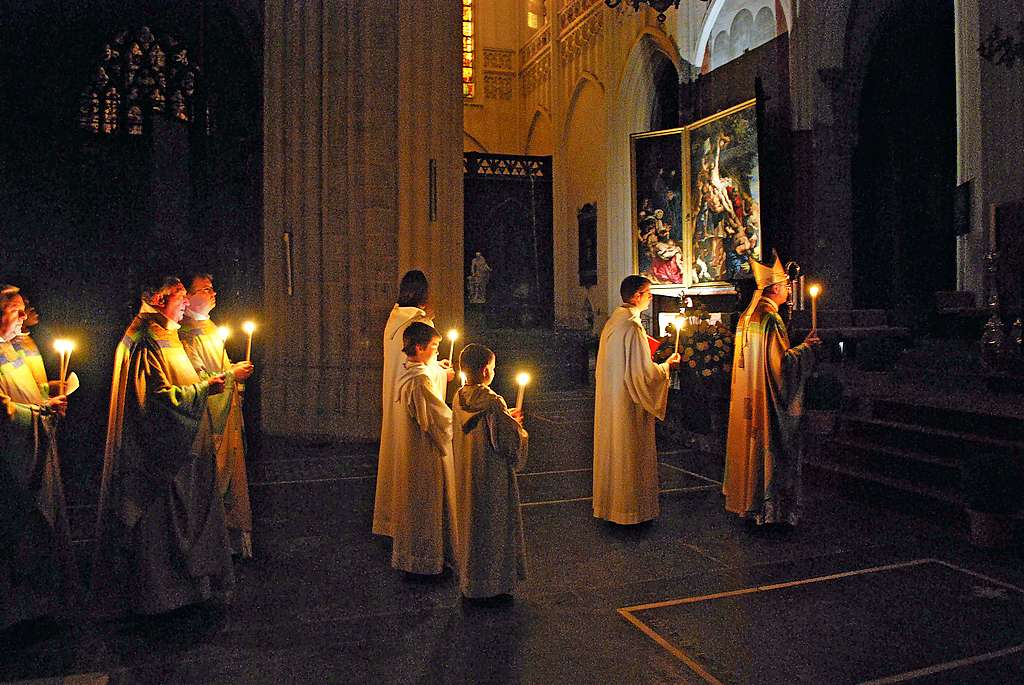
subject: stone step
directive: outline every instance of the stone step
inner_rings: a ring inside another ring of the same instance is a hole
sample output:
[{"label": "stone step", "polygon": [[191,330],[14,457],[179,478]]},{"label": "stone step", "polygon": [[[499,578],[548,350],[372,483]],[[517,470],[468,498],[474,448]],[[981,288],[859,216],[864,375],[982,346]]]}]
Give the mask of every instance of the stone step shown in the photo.
[{"label": "stone step", "polygon": [[1024,452],[1024,417],[979,412],[968,408],[959,408],[916,403],[903,400],[879,398],[871,401],[871,413],[876,419],[947,430],[954,428],[959,432],[983,436],[1016,444]]},{"label": "stone step", "polygon": [[956,460],[864,442],[854,435],[838,435],[819,449],[828,462],[851,470],[912,483],[952,493],[958,492],[960,485],[960,466]]},{"label": "stone step", "polygon": [[949,521],[958,521],[962,516],[963,502],[959,494],[947,489],[931,487],[901,479],[870,473],[864,470],[833,462],[826,457],[819,455],[804,463],[804,486],[805,492],[812,488],[815,492],[833,493],[845,498],[881,505],[912,514],[933,516]]},{"label": "stone step", "polygon": [[1021,455],[1021,442],[1013,441],[953,430],[863,417],[847,416],[843,418],[844,433],[856,435],[860,441],[904,450],[957,460],[979,454],[1004,454],[1008,452]]}]

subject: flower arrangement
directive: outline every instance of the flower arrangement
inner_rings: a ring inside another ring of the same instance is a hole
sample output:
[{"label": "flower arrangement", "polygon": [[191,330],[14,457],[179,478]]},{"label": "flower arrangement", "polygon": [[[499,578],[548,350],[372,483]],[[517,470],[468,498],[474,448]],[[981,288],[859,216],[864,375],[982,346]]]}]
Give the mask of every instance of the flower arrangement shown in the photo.
[{"label": "flower arrangement", "polygon": [[[688,311],[687,322],[680,333],[679,350],[682,359],[679,367],[682,383],[688,374],[703,382],[719,381],[728,378],[731,372],[733,356],[734,335],[728,326],[719,321],[713,321],[705,306],[700,305],[694,309]],[[674,328],[666,344],[662,344],[655,357],[656,361],[662,361],[674,351]]]}]

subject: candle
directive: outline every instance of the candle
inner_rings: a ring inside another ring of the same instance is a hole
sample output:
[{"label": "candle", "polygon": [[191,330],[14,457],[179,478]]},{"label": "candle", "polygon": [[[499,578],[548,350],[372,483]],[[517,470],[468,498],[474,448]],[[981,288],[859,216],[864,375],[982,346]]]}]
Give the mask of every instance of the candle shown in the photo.
[{"label": "candle", "polygon": [[467,381],[467,377],[465,373],[465,372],[460,371],[459,376],[461,383],[460,387],[465,385]]},{"label": "candle", "polygon": [[674,323],[676,330],[675,344],[674,351],[677,355],[678,353],[680,334],[681,330],[684,319],[684,312],[681,311],[674,319]]},{"label": "candle", "polygon": [[809,291],[808,290],[811,300],[812,324],[812,330],[816,330],[817,326],[816,319],[816,300],[821,290],[819,286],[816,284],[810,286]]},{"label": "candle", "polygon": [[516,376],[516,381],[519,387],[515,409],[521,410],[523,402],[525,387],[530,381],[530,375],[525,372],[521,372]]},{"label": "candle", "polygon": [[60,356],[58,380],[59,394],[65,394],[66,386],[66,380],[69,364],[71,352],[74,346],[70,340],[62,339],[56,339],[54,342],[54,349],[58,352]]},{"label": "candle", "polygon": [[454,353],[454,349],[455,343],[459,336],[457,329],[452,329],[447,332],[447,337],[451,344],[450,350],[449,361],[453,361]]},{"label": "candle", "polygon": [[226,351],[226,341],[230,335],[230,330],[227,326],[222,326],[217,329],[218,335],[222,342],[221,371],[226,371],[227,364]]},{"label": "candle", "polygon": [[250,361],[251,357],[252,337],[255,329],[255,324],[251,321],[245,321],[242,326],[243,330],[247,335],[247,342],[245,359],[246,363]]}]

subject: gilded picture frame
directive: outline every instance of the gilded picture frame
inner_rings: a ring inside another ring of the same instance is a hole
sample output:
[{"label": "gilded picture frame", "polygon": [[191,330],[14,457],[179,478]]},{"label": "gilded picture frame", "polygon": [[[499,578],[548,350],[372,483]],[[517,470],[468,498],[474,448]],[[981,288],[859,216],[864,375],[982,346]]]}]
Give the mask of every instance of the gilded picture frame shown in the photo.
[{"label": "gilded picture frame", "polygon": [[651,279],[653,292],[667,295],[676,294],[685,286],[685,263],[682,190],[682,127],[673,129],[631,134],[630,139],[632,179],[632,218],[631,227],[633,262],[633,272]]},{"label": "gilded picture frame", "polygon": [[686,265],[685,283],[689,290],[721,292],[732,291],[736,281],[751,277],[749,258],[761,259],[762,235],[756,99],[751,99],[684,127],[683,140],[684,229],[682,238]]}]

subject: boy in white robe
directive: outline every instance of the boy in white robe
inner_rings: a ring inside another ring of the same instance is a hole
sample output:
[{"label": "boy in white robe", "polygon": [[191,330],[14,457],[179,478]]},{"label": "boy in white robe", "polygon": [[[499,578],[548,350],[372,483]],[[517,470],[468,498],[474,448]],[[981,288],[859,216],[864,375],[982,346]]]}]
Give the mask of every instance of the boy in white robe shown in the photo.
[{"label": "boy in white robe", "polygon": [[441,574],[444,565],[446,504],[445,461],[451,461],[452,429],[452,410],[435,394],[428,365],[436,353],[441,337],[433,327],[421,322],[413,322],[403,332],[404,350],[407,357],[398,376],[393,394],[397,420],[392,434],[395,478],[389,503],[392,516],[392,567],[409,573],[427,575]]},{"label": "boy in white robe", "polygon": [[528,433],[521,427],[522,410],[508,408],[503,398],[488,387],[494,377],[495,355],[489,348],[471,343],[461,351],[459,364],[468,381],[455,395],[453,402],[454,432],[453,448],[455,465],[457,528],[459,532],[456,558],[458,563],[460,591],[465,598],[480,599],[512,594],[517,581],[525,579],[525,547],[516,472],[525,467],[528,445]]},{"label": "boy in white robe", "polygon": [[601,333],[596,368],[593,480],[593,516],[626,526],[655,519],[659,515],[657,456],[654,420],[664,420],[670,379],[670,369],[678,365],[681,356],[675,352],[664,362],[657,364],[652,361],[647,335],[640,320],[640,314],[651,302],[650,281],[644,277],[633,275],[625,278],[620,286],[621,306],[612,313]]}]

